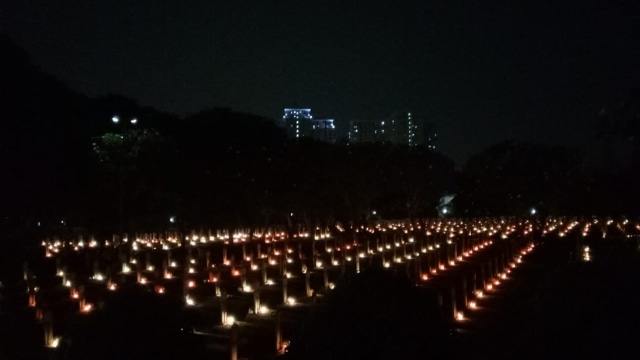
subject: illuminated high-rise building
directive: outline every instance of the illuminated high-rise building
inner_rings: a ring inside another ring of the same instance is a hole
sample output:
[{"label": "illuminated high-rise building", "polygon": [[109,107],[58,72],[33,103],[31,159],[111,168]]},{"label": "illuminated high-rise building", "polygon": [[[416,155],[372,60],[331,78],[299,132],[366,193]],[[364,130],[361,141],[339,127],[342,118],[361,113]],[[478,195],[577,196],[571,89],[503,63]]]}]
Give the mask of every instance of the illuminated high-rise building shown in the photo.
[{"label": "illuminated high-rise building", "polygon": [[427,148],[435,150],[436,149],[437,137],[437,133],[436,128],[434,124],[430,122],[427,122],[422,125],[422,132],[423,140],[424,144]]},{"label": "illuminated high-rise building", "polygon": [[294,139],[305,138],[311,138],[322,141],[329,142],[335,142],[335,127],[333,119],[314,119],[311,113],[311,109],[305,108],[285,108],[283,117],[280,124],[285,130],[288,137]]},{"label": "illuminated high-rise building", "polygon": [[415,146],[420,144],[422,139],[419,138],[419,128],[418,121],[411,112],[396,112],[390,116],[387,120],[381,122],[381,128],[386,130],[385,142],[386,141],[397,144],[402,144],[410,146]]},{"label": "illuminated high-rise building", "polygon": [[349,133],[348,134],[348,139],[350,143],[368,143],[382,141],[378,135],[379,129],[379,122],[370,120],[362,120],[358,121],[350,121]]},{"label": "illuminated high-rise building", "polygon": [[334,119],[312,119],[311,122],[311,130],[310,137],[317,140],[332,143],[336,141]]},{"label": "illuminated high-rise building", "polygon": [[281,125],[285,130],[289,138],[297,138],[304,137],[309,131],[310,126],[310,122],[313,118],[311,114],[311,109],[293,108],[285,108],[283,117],[281,123]]},{"label": "illuminated high-rise building", "polygon": [[382,120],[351,121],[349,129],[349,142],[357,143],[381,142],[413,146],[424,145],[431,149],[435,149],[435,140],[437,135],[432,124],[423,122],[420,118],[416,117],[412,112],[397,112]]}]

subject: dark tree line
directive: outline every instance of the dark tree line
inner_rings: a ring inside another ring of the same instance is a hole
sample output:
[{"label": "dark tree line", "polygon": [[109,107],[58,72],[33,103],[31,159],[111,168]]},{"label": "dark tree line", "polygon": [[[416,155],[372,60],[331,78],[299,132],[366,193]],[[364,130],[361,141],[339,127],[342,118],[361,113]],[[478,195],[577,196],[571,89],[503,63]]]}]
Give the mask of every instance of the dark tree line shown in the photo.
[{"label": "dark tree line", "polygon": [[[256,227],[277,224],[310,227],[335,223],[362,224],[376,218],[415,218],[436,216],[439,197],[455,193],[452,216],[495,216],[527,214],[531,207],[550,215],[638,214],[634,200],[638,198],[638,137],[638,111],[640,100],[636,94],[602,112],[594,143],[602,149],[599,163],[577,149],[510,142],[500,143],[471,158],[463,168],[456,168],[450,159],[429,149],[388,144],[330,144],[304,139],[291,141],[271,119],[220,108],[208,109],[182,118],[138,105],[135,101],[114,94],[92,99],[72,90],[30,63],[28,55],[6,37],[2,37],[0,122],[0,216],[3,228],[19,226],[37,229],[65,228],[108,233],[121,229],[131,231],[156,231],[175,226],[185,229],[220,227]],[[628,149],[626,157],[619,155],[619,148]],[[117,124],[111,120],[116,114],[120,120]]]}]

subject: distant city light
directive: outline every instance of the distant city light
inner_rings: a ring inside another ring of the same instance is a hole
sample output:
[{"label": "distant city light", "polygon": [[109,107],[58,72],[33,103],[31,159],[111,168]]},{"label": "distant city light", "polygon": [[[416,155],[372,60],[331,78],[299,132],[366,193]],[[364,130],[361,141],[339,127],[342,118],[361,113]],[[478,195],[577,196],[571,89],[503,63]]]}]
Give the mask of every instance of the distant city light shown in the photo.
[{"label": "distant city light", "polygon": [[112,122],[117,124],[119,121],[119,117],[117,116],[113,116],[112,118]]},{"label": "distant city light", "polygon": [[535,210],[537,209],[533,208],[530,210],[530,214],[533,215],[535,215],[537,211]]},{"label": "distant city light", "polygon": [[138,122],[137,118],[132,118],[130,122],[132,123],[130,124],[135,124],[133,125],[137,124],[137,120]]}]

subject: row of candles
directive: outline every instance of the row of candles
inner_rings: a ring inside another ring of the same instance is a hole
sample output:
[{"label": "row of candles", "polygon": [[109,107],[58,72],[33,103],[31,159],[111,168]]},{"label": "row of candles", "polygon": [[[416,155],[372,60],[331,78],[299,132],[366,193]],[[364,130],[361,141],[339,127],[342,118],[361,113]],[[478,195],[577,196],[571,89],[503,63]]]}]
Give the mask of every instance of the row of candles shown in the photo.
[{"label": "row of candles", "polygon": [[[252,231],[192,233],[186,236],[178,234],[141,234],[132,239],[114,237],[110,240],[99,242],[95,239],[66,241],[56,239],[42,241],[46,258],[55,258],[57,275],[61,278],[62,285],[69,288],[69,296],[78,303],[79,313],[89,313],[95,309],[85,296],[85,284],[75,278],[64,262],[69,256],[84,256],[88,262],[93,262],[93,275],[85,282],[102,283],[108,291],[116,291],[126,278],[135,274],[136,282],[142,286],[152,286],[159,297],[167,294],[166,282],[182,280],[182,293],[186,306],[197,306],[202,300],[196,296],[197,287],[215,287],[215,299],[221,310],[220,323],[229,327],[238,321],[226,311],[228,285],[239,283],[240,292],[253,293],[254,301],[253,311],[256,315],[273,316],[273,312],[259,300],[262,287],[279,287],[282,292],[281,307],[296,306],[299,301],[290,293],[288,282],[293,279],[305,278],[304,298],[315,298],[317,291],[321,294],[333,288],[335,279],[349,271],[359,272],[364,268],[380,266],[405,270],[420,286],[428,286],[429,282],[440,289],[440,296],[450,298],[451,318],[455,321],[467,321],[466,311],[477,309],[487,292],[493,291],[505,281],[524,255],[534,250],[534,231],[543,236],[557,235],[562,238],[578,227],[584,237],[600,220],[581,221],[565,219],[549,219],[540,225],[531,219],[481,219],[472,221],[450,220],[435,220],[419,222],[380,222],[372,226],[346,229],[339,225],[332,228],[317,228],[312,231],[301,230],[292,233],[276,229]],[[38,289],[25,266],[25,280],[29,280],[29,306],[38,308],[36,315],[45,325],[45,345],[52,347],[59,345],[59,339],[53,336],[50,313],[37,306]],[[627,227],[640,226],[624,221],[603,220],[600,226],[616,226],[624,231]],[[283,343],[278,319],[276,347],[282,352]],[[322,288],[313,290],[312,277],[322,276]],[[468,290],[467,285],[470,274],[472,279]]]}]

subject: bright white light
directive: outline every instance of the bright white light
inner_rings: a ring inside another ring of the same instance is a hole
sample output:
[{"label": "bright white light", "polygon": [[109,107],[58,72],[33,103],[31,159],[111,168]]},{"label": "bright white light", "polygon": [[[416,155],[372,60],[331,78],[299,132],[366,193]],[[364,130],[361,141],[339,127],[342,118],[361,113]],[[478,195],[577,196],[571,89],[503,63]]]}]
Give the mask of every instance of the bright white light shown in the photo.
[{"label": "bright white light", "polygon": [[264,306],[260,306],[259,311],[260,314],[264,314],[263,315],[268,313],[269,311],[267,307],[263,305]]},{"label": "bright white light", "polygon": [[124,273],[128,273],[132,270],[130,268],[127,264],[123,264],[122,268],[122,272]]},{"label": "bright white light", "polygon": [[186,304],[189,306],[191,306],[195,305],[195,301],[191,297],[187,296],[188,297],[185,297]]},{"label": "bright white light", "polygon": [[232,326],[235,322],[235,317],[231,316],[227,316],[226,321],[226,325]]},{"label": "bright white light", "polygon": [[446,207],[444,208],[443,208],[442,212],[443,214],[447,214],[448,213],[448,209]]},{"label": "bright white light", "polygon": [[534,208],[533,208],[530,210],[530,214],[533,215],[537,214],[536,213],[536,209]]},{"label": "bright white light", "polygon": [[137,120],[138,122],[137,118],[134,118],[130,120],[131,124],[135,124],[133,125],[137,124]]},{"label": "bright white light", "polygon": [[291,297],[290,296],[287,300],[287,303],[290,305],[295,305],[296,303],[296,302],[295,298]]},{"label": "bright white light", "polygon": [[49,347],[53,348],[57,348],[58,347],[60,342],[60,338],[58,337],[57,337],[53,339]]},{"label": "bright white light", "polygon": [[119,121],[119,117],[117,116],[113,116],[112,118],[112,122],[117,124]]},{"label": "bright white light", "polygon": [[172,223],[175,223],[176,219],[176,217],[174,216],[170,216],[169,220],[171,224]]},{"label": "bright white light", "polygon": [[456,315],[456,320],[460,321],[464,320],[464,314],[461,312],[457,312]]},{"label": "bright white light", "polygon": [[474,301],[470,301],[469,303],[469,307],[472,309],[476,309],[477,307],[477,303]]},{"label": "bright white light", "polygon": [[69,287],[71,287],[71,282],[70,280],[66,280],[66,283],[65,281],[64,286]]},{"label": "bright white light", "polygon": [[104,276],[102,274],[98,273],[93,276],[93,279],[98,281],[102,281],[104,280]]}]

